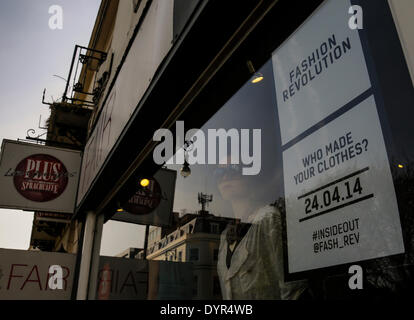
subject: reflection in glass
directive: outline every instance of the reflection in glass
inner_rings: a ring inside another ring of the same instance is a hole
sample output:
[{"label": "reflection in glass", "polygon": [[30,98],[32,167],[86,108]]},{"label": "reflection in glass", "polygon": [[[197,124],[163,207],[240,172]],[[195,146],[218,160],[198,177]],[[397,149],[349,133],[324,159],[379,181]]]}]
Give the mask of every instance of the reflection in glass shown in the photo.
[{"label": "reflection in glass", "polygon": [[[234,219],[221,234],[217,268],[222,295],[224,299],[296,299],[306,290],[306,282],[302,281],[285,283],[283,257],[281,212],[275,204],[283,201],[283,175],[280,132],[277,115],[271,62],[269,61],[260,71],[264,76],[264,80],[256,84],[246,83],[201,129],[207,138],[209,129],[225,129],[228,133],[231,128],[238,131],[238,145],[248,143],[249,156],[254,155],[253,130],[260,129],[260,172],[256,175],[243,175],[243,170],[246,166],[239,147],[239,163],[234,163],[234,151],[231,138],[227,139],[227,153],[223,156],[217,143],[215,153],[217,155],[216,164],[191,164],[191,175],[184,179],[180,177],[177,181],[174,210],[183,213],[199,211],[197,196],[199,192],[213,195],[213,201],[209,205],[210,214]],[[241,141],[241,130],[249,130],[249,141]],[[179,166],[170,165],[169,168],[179,170]],[[210,150],[206,150],[206,159],[208,155]]]}]

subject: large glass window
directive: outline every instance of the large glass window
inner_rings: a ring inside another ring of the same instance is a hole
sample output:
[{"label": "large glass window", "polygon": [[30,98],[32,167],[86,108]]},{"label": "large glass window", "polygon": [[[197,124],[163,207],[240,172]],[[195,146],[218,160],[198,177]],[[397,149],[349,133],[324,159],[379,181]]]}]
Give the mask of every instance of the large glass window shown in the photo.
[{"label": "large glass window", "polygon": [[[209,130],[223,129],[232,134],[234,129],[236,138],[226,140],[227,147],[224,155],[225,159],[220,159],[219,140],[210,141],[215,147],[216,156],[215,160],[217,164],[196,164],[190,165],[191,175],[186,178],[179,176],[177,178],[174,205],[174,212],[198,212],[201,208],[197,198],[200,192],[213,195],[213,200],[208,207],[209,212],[217,216],[235,218],[248,222],[257,209],[265,205],[274,204],[279,198],[283,197],[282,164],[280,142],[280,132],[276,107],[272,66],[270,60],[260,71],[264,76],[264,80],[256,84],[248,82],[201,128],[206,138],[206,146],[208,142]],[[251,156],[255,150],[257,158],[252,162],[261,168],[257,175],[243,175],[242,169],[251,167],[253,163],[235,165],[219,164],[220,160],[226,162],[231,160],[231,146],[239,148],[237,153],[240,157],[240,146],[244,143],[248,144],[248,151]],[[261,141],[253,145],[253,129],[259,129]],[[180,171],[182,165],[167,165],[168,168]],[[241,129],[245,129],[249,136],[242,136]],[[207,145],[205,158],[207,160],[210,151]]]},{"label": "large glass window", "polygon": [[[263,80],[257,83],[247,82],[201,129],[206,139],[205,157],[207,164],[190,164],[191,176],[177,178],[174,206],[175,212],[198,213],[202,209],[199,199],[199,192],[212,197],[212,201],[208,203],[208,213],[213,216],[208,219],[228,219],[223,232],[215,237],[220,246],[213,258],[212,265],[216,266],[224,299],[277,299],[298,297],[307,289],[306,281],[300,281],[285,283],[284,279],[282,223],[282,214],[284,199],[281,140],[278,116],[276,105],[272,64],[269,60],[259,71],[263,76]],[[229,136],[222,140],[208,141],[216,130],[221,130]],[[207,160],[214,152],[216,156],[214,164]],[[180,165],[168,165],[170,169],[180,170]],[[200,138],[197,134],[193,137],[194,147]],[[197,155],[195,149],[189,151]],[[248,175],[249,170],[255,174]],[[197,224],[195,231],[197,235]]]},{"label": "large glass window", "polygon": [[[363,270],[364,295],[381,297],[404,292],[413,284],[412,215],[412,143],[414,137],[406,119],[413,111],[402,107],[413,103],[413,94],[406,66],[398,64],[398,70],[393,73],[378,62],[387,60],[382,51],[373,52],[370,48],[377,48],[373,35],[343,27],[338,21],[347,21],[348,2],[326,1],[272,56],[258,71],[264,79],[255,83],[249,81],[186,142],[186,154],[191,173],[185,177],[177,175],[174,209],[184,219],[194,213],[192,236],[220,246],[213,256],[212,265],[217,271],[223,299],[276,299],[347,298],[357,296],[349,282],[350,270]],[[390,46],[399,40],[391,31],[385,40]],[[404,79],[395,85],[388,79],[392,75],[404,75]],[[181,172],[182,164],[169,164],[168,168]],[[394,52],[392,58],[396,64],[403,57]],[[322,22],[332,27],[322,32],[320,26]],[[200,256],[207,246],[200,246]],[[207,226],[214,226],[218,233]],[[357,263],[356,269],[348,268]]]}]

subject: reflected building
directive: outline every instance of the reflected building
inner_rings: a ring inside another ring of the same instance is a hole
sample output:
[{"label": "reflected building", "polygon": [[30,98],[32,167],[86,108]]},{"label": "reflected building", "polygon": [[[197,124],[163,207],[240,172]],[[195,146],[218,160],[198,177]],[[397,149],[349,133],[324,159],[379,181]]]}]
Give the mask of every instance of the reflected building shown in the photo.
[{"label": "reflected building", "polygon": [[[412,85],[414,48],[411,38],[413,22],[405,13],[414,11],[414,5],[395,0],[366,2],[364,9],[364,28],[357,31],[348,28],[350,1],[306,1],[299,6],[293,1],[230,2],[226,1],[132,1],[102,0],[88,47],[76,46],[65,92],[60,103],[50,105],[52,112],[48,128],[48,143],[73,144],[68,147],[84,150],[75,214],[62,230],[48,222],[56,231],[37,223],[31,244],[35,247],[78,254],[76,298],[88,299],[89,282],[97,278],[99,260],[100,228],[116,214],[120,205],[136,193],[137,179],[143,175],[151,177],[163,167],[152,157],[161,140],[154,140],[154,133],[161,128],[170,130],[176,137],[176,149],[188,143],[179,137],[178,123],[185,122],[185,129],[200,128],[196,139],[211,147],[195,148],[199,161],[193,164],[175,182],[173,211],[197,212],[196,194],[200,189],[214,196],[210,211],[175,216],[174,223],[168,228],[150,227],[146,251],[139,256],[151,260],[193,264],[193,299],[214,299],[222,296],[216,265],[220,259],[224,270],[241,266],[247,267],[226,297],[237,299],[235,293],[249,292],[247,299],[353,299],[407,295],[413,288],[413,175],[414,143],[412,126],[414,93]],[[249,245],[236,247],[239,239],[226,239],[225,227],[233,221],[253,226],[244,235]],[[349,288],[349,266],[359,264],[364,270],[364,290],[358,292]],[[303,295],[277,295],[284,283],[304,280],[310,283]],[[166,270],[165,290],[177,294],[178,290],[167,287],[177,274]],[[180,172],[183,163],[164,160],[167,168]],[[208,133],[221,130],[223,141],[210,139]],[[359,221],[358,230],[342,229],[350,221]],[[277,276],[268,276],[263,271],[277,269]],[[260,165],[253,175],[244,171]],[[282,18],[289,18],[289,25],[282,24]],[[220,243],[224,243],[223,254],[219,254]]]},{"label": "reflected building", "polygon": [[[202,210],[195,214],[185,214],[180,217],[176,212],[174,216],[175,220],[172,226],[168,228],[155,227],[151,226],[149,230],[147,260],[160,260],[178,262],[189,262],[193,263],[193,299],[221,299],[221,293],[219,280],[217,272],[217,265],[220,240],[221,234],[228,224],[235,221],[234,219],[216,216],[206,211]],[[138,255],[142,257],[143,251]]]},{"label": "reflected building", "polygon": [[131,259],[139,258],[138,254],[144,249],[140,248],[136,248],[130,247],[117,254],[116,257]]}]

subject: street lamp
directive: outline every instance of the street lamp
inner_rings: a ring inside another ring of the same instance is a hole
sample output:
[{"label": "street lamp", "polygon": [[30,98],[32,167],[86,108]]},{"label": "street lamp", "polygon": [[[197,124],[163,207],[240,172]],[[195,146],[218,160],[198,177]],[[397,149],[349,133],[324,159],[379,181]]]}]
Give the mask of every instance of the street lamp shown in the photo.
[{"label": "street lamp", "polygon": [[188,140],[187,142],[186,140],[183,147],[184,151],[184,162],[183,166],[180,170],[180,173],[184,178],[188,177],[191,173],[191,168],[190,170],[189,164],[187,160],[188,154],[187,152],[192,149],[192,146],[194,142],[192,140]]},{"label": "street lamp", "polygon": [[191,170],[188,163],[186,159],[185,159],[183,167],[180,169],[180,173],[184,178],[188,177],[191,173]]}]

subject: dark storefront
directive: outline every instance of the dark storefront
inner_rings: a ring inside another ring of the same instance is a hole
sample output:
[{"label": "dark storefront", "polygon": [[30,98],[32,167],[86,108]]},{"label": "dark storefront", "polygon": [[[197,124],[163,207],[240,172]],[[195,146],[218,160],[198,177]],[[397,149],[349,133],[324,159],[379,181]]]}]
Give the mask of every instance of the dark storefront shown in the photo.
[{"label": "dark storefront", "polygon": [[[199,211],[198,193],[212,195],[208,210],[211,215],[234,219],[222,232],[217,257],[217,271],[222,297],[226,299],[373,299],[407,297],[413,286],[413,177],[414,135],[411,124],[414,95],[409,69],[391,9],[387,1],[281,1],[214,1],[193,1],[190,9],[177,0],[174,9],[174,44],[156,70],[150,85],[136,107],[97,175],[78,202],[77,217],[82,218],[89,211],[105,215],[106,221],[132,196],[139,178],[153,175],[162,166],[154,161],[158,141],[153,140],[154,132],[161,128],[170,129],[174,144],[184,146],[171,161],[166,158],[166,167],[177,171],[173,211],[178,212],[195,212]],[[128,64],[127,52],[102,104],[110,104],[118,99],[116,77],[122,74],[122,63]],[[179,157],[188,161],[191,174],[184,179],[179,173],[183,165]],[[363,8],[363,27],[352,21],[359,9]],[[353,289],[359,285],[358,274],[362,274],[363,290]],[[198,128],[184,138],[179,133]],[[108,116],[105,110],[96,118]],[[252,81],[259,74],[262,81]]]}]

